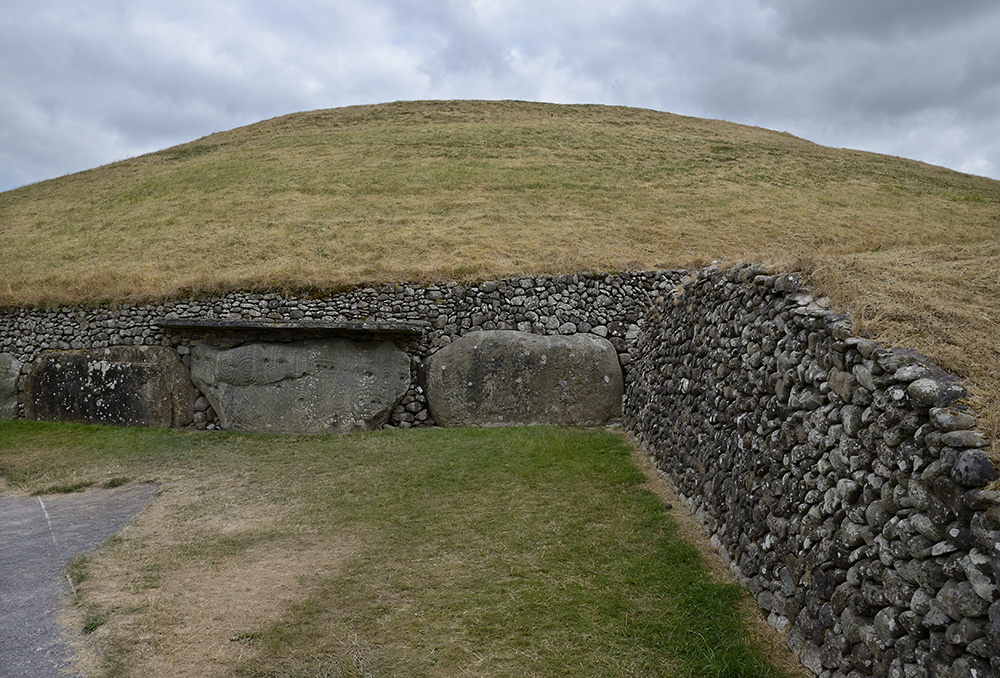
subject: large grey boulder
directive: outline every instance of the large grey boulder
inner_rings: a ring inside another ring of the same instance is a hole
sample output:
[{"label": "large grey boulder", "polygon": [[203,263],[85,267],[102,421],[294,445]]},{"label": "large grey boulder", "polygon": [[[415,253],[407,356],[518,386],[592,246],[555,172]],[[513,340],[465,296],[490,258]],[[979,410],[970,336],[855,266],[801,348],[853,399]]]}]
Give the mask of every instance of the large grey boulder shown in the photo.
[{"label": "large grey boulder", "polygon": [[252,432],[295,433],[348,432],[379,428],[386,422],[393,409],[406,393],[410,382],[410,362],[408,356],[391,342],[362,342],[339,338],[285,343],[269,342],[249,343],[230,350],[206,345],[196,346],[192,352],[192,379],[214,408],[224,429]]},{"label": "large grey boulder", "polygon": [[441,349],[429,359],[427,371],[427,397],[433,417],[443,426],[474,426],[544,424],[567,425],[600,425],[619,415],[623,390],[623,377],[615,349],[608,341],[595,335],[543,336],[518,331],[483,331],[467,335]]},{"label": "large grey boulder", "polygon": [[195,392],[188,372],[175,349],[159,346],[120,346],[99,349],[66,351],[44,351],[33,363],[25,381],[25,413],[27,418],[48,421],[66,421],[117,425],[166,427],[187,425],[192,421]]},{"label": "large grey boulder", "polygon": [[10,354],[0,353],[0,420],[13,419],[18,416],[17,385],[17,380],[20,373],[21,363]]}]

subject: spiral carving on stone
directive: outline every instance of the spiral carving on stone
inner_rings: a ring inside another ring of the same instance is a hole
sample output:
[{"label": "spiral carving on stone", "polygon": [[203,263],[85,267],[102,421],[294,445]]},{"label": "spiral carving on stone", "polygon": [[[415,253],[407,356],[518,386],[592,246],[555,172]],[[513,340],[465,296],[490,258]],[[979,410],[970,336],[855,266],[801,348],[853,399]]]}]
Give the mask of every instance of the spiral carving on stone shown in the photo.
[{"label": "spiral carving on stone", "polygon": [[249,344],[225,352],[219,357],[218,374],[219,380],[236,386],[261,385],[275,381],[269,370],[264,348],[258,344]]}]

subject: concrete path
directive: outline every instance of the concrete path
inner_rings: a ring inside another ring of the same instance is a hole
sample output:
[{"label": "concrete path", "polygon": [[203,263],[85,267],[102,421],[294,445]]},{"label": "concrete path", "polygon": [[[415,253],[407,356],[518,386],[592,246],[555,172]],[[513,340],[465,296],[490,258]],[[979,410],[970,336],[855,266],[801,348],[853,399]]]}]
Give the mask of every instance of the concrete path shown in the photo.
[{"label": "concrete path", "polygon": [[58,615],[68,595],[72,595],[71,585],[66,576],[66,568],[72,558],[95,548],[130,522],[139,511],[155,498],[159,487],[151,482],[110,489],[94,489],[82,493],[48,496],[16,496],[0,493],[0,676],[7,678],[42,678],[79,675],[73,670],[71,650],[58,623]]}]

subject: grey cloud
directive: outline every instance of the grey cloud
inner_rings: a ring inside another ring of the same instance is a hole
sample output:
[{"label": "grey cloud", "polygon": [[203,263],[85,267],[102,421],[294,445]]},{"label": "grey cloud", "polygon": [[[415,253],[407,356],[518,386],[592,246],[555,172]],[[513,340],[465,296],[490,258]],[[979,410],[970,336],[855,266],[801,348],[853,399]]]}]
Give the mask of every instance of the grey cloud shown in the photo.
[{"label": "grey cloud", "polygon": [[[507,46],[498,34],[491,31],[482,22],[480,17],[464,3],[451,2],[444,5],[436,5],[434,14],[418,9],[413,15],[403,14],[397,17],[397,21],[408,26],[410,30],[424,30],[423,40],[430,49],[420,68],[431,76],[433,83],[452,76],[472,74],[486,78],[506,77],[510,73]],[[408,9],[416,3],[404,3],[403,9]],[[449,12],[441,12],[442,7],[446,7]]]},{"label": "grey cloud", "polygon": [[778,128],[830,145],[856,145],[1000,175],[996,110],[1000,104],[999,6],[991,2],[826,1],[646,0],[537,2],[532,0],[368,0],[200,3],[195,0],[67,3],[56,0],[9,0],[0,39],[0,189],[82,168],[281,114],[323,107],[417,98],[508,98],[631,105]]},{"label": "grey cloud", "polygon": [[[959,161],[963,152],[971,158],[981,157],[980,150],[989,147],[988,139],[995,135],[1000,72],[989,64],[1000,63],[1000,49],[995,42],[995,23],[951,21],[948,27],[916,38],[889,39],[879,43],[866,35],[847,33],[816,39],[806,31],[790,32],[791,21],[774,9],[786,3],[773,3],[767,12],[742,17],[740,30],[700,31],[703,43],[692,40],[685,44],[693,59],[706,59],[688,81],[697,114],[784,129],[822,143],[847,146],[857,143],[865,148],[906,155],[905,148],[919,149],[925,159],[940,162],[947,156],[949,167],[972,165],[996,174],[996,161]],[[944,122],[939,137],[962,143],[964,147],[948,153],[941,143],[928,155],[931,144],[922,141]],[[966,134],[956,135],[947,131],[965,126]],[[978,145],[974,139],[985,134]]]},{"label": "grey cloud", "polygon": [[[29,127],[41,124],[36,144],[53,146],[43,162],[37,152],[7,150],[2,152],[1,188],[80,169],[276,115],[317,107],[370,101],[370,90],[406,92],[408,73],[399,56],[404,53],[384,32],[386,17],[358,2],[359,10],[349,14],[330,10],[282,24],[260,14],[269,6],[212,4],[208,6],[100,3],[83,6],[38,0],[29,7],[22,2],[12,19],[19,29],[0,41],[0,86],[15,95],[0,103],[0,114],[6,123]],[[36,168],[51,163],[62,171],[39,173]],[[108,146],[95,148],[88,140],[102,138]],[[74,156],[91,159],[81,164],[73,161]],[[54,161],[61,152],[64,162]]]},{"label": "grey cloud", "polygon": [[859,35],[869,37],[934,32],[959,24],[978,20],[981,16],[997,12],[997,4],[991,0],[839,0],[832,2],[825,0],[763,0],[782,17],[788,34],[806,38],[814,38],[818,36]]}]

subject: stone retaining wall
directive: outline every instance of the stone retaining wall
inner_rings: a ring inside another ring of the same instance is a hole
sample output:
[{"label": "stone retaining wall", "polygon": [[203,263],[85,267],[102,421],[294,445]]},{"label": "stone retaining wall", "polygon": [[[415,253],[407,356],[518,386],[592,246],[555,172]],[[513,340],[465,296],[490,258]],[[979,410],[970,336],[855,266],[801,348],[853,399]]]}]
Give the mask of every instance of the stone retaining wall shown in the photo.
[{"label": "stone retaining wall", "polygon": [[748,266],[724,272],[708,269],[685,280],[646,318],[625,400],[625,425],[670,477],[734,573],[754,595],[773,627],[789,632],[789,643],[809,669],[822,676],[1000,676],[1000,607],[997,584],[1000,577],[1000,490],[983,488],[996,478],[996,467],[984,450],[989,441],[973,430],[975,418],[955,380],[913,352],[886,349],[872,341],[852,337],[847,319],[799,288],[797,280]]},{"label": "stone retaining wall", "polygon": [[[996,469],[958,383],[919,355],[851,336],[849,321],[801,289],[796,279],[745,266],[727,271],[672,271],[524,278],[467,285],[400,285],[360,289],[318,298],[239,293],[203,300],[79,309],[9,309],[0,311],[0,387],[0,416],[24,416],[25,377],[42,351],[143,345],[171,347],[190,368],[194,349],[208,342],[225,349],[268,338],[266,333],[219,336],[197,329],[164,329],[155,322],[166,317],[227,321],[406,322],[427,328],[420,338],[394,340],[411,361],[409,387],[386,426],[406,427],[435,425],[426,401],[426,364],[439,349],[477,330],[516,330],[544,335],[592,334],[607,339],[617,352],[627,385],[622,414],[627,428],[673,481],[736,576],[752,592],[774,628],[789,632],[789,642],[808,668],[823,676],[1000,676],[1000,595],[1000,493],[995,484]],[[213,429],[217,420],[205,397],[195,399],[194,425]]]},{"label": "stone retaining wall", "polygon": [[[594,334],[611,342],[626,373],[642,318],[657,293],[682,278],[684,272],[660,271],[611,274],[581,274],[489,281],[471,285],[453,283],[423,286],[411,284],[364,288],[316,298],[268,294],[234,293],[215,298],[146,305],[119,305],[94,308],[0,309],[0,353],[15,361],[23,373],[17,384],[19,391],[19,416],[23,416],[23,392],[26,372],[44,349],[92,349],[112,346],[157,345],[174,347],[190,368],[192,349],[206,342],[210,333],[196,330],[163,330],[155,321],[165,318],[213,319],[230,321],[415,322],[427,326],[421,338],[395,342],[411,357],[411,384],[387,425],[405,428],[435,424],[427,405],[423,370],[427,357],[463,335],[479,330],[517,330],[543,335]],[[268,337],[248,331],[236,337],[211,337],[212,344],[227,347],[263,340]],[[195,421],[200,428],[215,428],[217,419],[203,397],[196,406]]]}]

